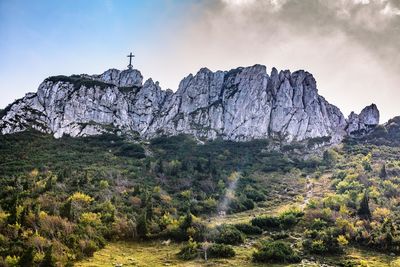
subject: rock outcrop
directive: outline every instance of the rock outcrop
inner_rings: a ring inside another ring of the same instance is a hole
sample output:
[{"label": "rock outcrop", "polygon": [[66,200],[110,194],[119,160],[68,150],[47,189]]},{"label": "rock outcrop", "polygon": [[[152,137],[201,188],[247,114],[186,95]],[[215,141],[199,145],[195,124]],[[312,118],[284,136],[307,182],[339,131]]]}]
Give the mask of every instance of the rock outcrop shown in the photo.
[{"label": "rock outcrop", "polygon": [[302,70],[292,73],[286,70],[278,72],[274,67],[268,75],[265,66],[255,65],[250,67],[213,72],[203,67],[195,76],[191,74],[182,80],[176,92],[161,89],[158,84],[149,79],[143,83],[143,77],[138,70],[109,70],[100,75],[79,75],[50,77],[43,82],[36,93],[31,93],[9,106],[0,122],[0,129],[2,134],[14,133],[31,127],[60,137],[66,134],[73,136],[83,136],[99,134],[116,128],[123,132],[136,133],[145,139],[162,135],[192,134],[198,138],[211,139],[219,138],[238,141],[272,137],[288,142],[330,136],[332,142],[339,142],[353,126],[372,125],[376,122],[376,107],[363,111],[358,117],[358,123],[353,122],[350,128],[341,111],[318,94],[316,82],[311,74]]},{"label": "rock outcrop", "polygon": [[379,123],[380,114],[378,109],[376,105],[375,104],[371,104],[371,105],[364,108],[359,115],[353,112],[349,115],[348,121],[348,125],[346,129],[348,134],[353,136],[362,135],[367,133],[377,126]]}]

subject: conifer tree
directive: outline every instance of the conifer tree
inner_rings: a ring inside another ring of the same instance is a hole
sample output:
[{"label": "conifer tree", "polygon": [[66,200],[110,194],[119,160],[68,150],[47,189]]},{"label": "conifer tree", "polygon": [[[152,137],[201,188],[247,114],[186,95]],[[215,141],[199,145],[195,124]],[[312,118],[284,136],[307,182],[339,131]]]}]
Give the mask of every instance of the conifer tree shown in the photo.
[{"label": "conifer tree", "polygon": [[137,228],[136,226],[138,236],[141,238],[146,238],[148,234],[147,218],[146,211],[144,211],[138,219],[137,224]]},{"label": "conifer tree", "polygon": [[53,255],[53,246],[51,245],[46,249],[44,257],[41,263],[40,262],[40,267],[56,267],[56,263],[54,258]]},{"label": "conifer tree", "polygon": [[19,266],[24,267],[33,267],[34,265],[34,260],[35,252],[33,247],[31,246],[26,250],[25,250],[21,257],[19,261]]},{"label": "conifer tree", "polygon": [[360,203],[360,207],[358,211],[358,215],[362,218],[368,219],[368,221],[371,217],[371,214],[369,206],[369,199],[368,192],[369,191],[365,190],[363,196],[363,197]]},{"label": "conifer tree", "polygon": [[379,177],[383,179],[386,179],[387,177],[386,164],[383,164],[380,171]]}]

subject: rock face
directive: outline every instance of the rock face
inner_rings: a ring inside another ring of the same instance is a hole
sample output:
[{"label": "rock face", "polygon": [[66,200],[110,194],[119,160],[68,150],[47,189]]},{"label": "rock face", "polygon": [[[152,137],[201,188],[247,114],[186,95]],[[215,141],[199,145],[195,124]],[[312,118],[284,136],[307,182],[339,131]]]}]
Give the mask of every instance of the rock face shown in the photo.
[{"label": "rock face", "polygon": [[353,112],[349,115],[348,121],[348,125],[346,129],[348,134],[354,136],[361,135],[367,133],[374,128],[379,124],[379,120],[380,114],[378,109],[376,105],[375,104],[371,104],[371,105],[364,108],[359,115]]},{"label": "rock face", "polygon": [[60,76],[47,78],[39,87],[37,93],[31,93],[6,108],[5,114],[0,121],[0,129],[2,134],[14,133],[31,127],[60,137],[66,134],[73,136],[83,136],[99,134],[117,128],[124,132],[134,132],[144,138],[152,138],[163,134],[167,135],[190,134],[198,138],[211,139],[219,138],[238,141],[272,137],[288,142],[310,138],[331,136],[331,142],[339,142],[349,129],[360,129],[360,125],[374,125],[379,119],[379,111],[376,117],[376,106],[363,110],[349,126],[340,110],[326,101],[317,91],[316,82],[311,74],[302,70],[294,72],[272,69],[271,74],[267,74],[266,67],[261,65],[256,65],[249,67],[213,72],[203,67],[195,76],[191,74],[182,80],[176,92],[161,89],[158,84],[149,79],[143,83],[143,77],[138,70],[126,70],[122,71],[111,69],[100,75]]}]

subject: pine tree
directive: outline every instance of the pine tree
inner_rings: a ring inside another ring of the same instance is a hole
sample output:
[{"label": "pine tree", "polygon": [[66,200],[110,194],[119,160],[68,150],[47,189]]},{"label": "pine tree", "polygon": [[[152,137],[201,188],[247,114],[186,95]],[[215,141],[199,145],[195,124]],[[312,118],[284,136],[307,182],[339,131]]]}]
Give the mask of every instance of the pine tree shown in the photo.
[{"label": "pine tree", "polygon": [[21,257],[19,261],[19,266],[24,267],[30,267],[34,266],[34,258],[35,254],[34,249],[31,245],[27,250],[25,250]]},{"label": "pine tree", "polygon": [[160,173],[164,173],[163,163],[161,159],[159,159],[157,163],[157,172]]},{"label": "pine tree", "polygon": [[40,267],[56,267],[56,263],[54,258],[53,255],[53,246],[51,245],[46,249],[44,257],[41,263],[40,262]]},{"label": "pine tree", "polygon": [[71,221],[74,219],[72,206],[72,202],[73,201],[69,200],[60,208],[60,213],[61,217],[66,218]]},{"label": "pine tree", "polygon": [[190,209],[188,209],[184,219],[181,225],[180,224],[181,229],[185,230],[185,231],[190,227],[192,226],[193,220],[192,213],[191,215]]},{"label": "pine tree", "polygon": [[147,220],[152,220],[153,218],[153,200],[152,202],[151,197],[149,201],[148,199],[146,206],[146,210]]},{"label": "pine tree", "polygon": [[386,165],[384,164],[383,164],[380,171],[379,177],[383,179],[386,179],[387,177]]},{"label": "pine tree", "polygon": [[358,215],[362,218],[368,219],[368,221],[371,217],[371,214],[369,206],[369,200],[368,191],[366,190],[365,189],[363,197],[360,203],[360,207],[358,211]]},{"label": "pine tree", "polygon": [[138,236],[141,238],[146,238],[148,234],[147,218],[146,211],[144,211],[138,219],[136,228]]},{"label": "pine tree", "polygon": [[14,196],[16,197],[13,197],[11,206],[10,211],[10,213],[7,219],[8,223],[12,225],[18,222],[18,216],[17,212],[18,202],[18,196]]},{"label": "pine tree", "polygon": [[45,186],[45,191],[50,191],[53,187],[53,181],[54,183],[53,178],[51,175],[49,178],[48,176]]}]

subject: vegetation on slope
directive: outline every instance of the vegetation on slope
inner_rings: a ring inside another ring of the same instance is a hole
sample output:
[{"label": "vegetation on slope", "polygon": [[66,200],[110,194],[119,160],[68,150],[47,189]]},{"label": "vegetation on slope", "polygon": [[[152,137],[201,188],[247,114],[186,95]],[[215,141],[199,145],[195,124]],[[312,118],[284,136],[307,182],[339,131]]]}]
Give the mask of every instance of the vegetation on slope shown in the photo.
[{"label": "vegetation on slope", "polygon": [[115,135],[104,135],[95,137],[55,139],[51,136],[31,131],[0,137],[0,227],[1,257],[10,264],[16,258],[21,259],[25,252],[33,253],[35,264],[43,261],[49,246],[58,261],[65,263],[91,255],[109,240],[138,240],[162,238],[184,241],[192,237],[197,241],[203,241],[206,225],[199,217],[219,212],[219,204],[227,194],[233,176],[240,170],[241,176],[229,197],[229,205],[225,206],[227,214],[250,209],[270,196],[269,189],[275,184],[254,179],[251,174],[257,172],[284,171],[294,167],[308,168],[307,160],[293,160],[281,153],[265,150],[267,141],[257,141],[242,143],[215,141],[199,146],[191,137],[183,136],[157,138],[148,143],[134,143]]},{"label": "vegetation on slope", "polygon": [[[174,252],[183,259],[204,258],[206,247],[211,248],[209,257],[240,257],[241,246],[251,246],[255,251],[253,255],[249,255],[248,262],[297,262],[302,258],[342,254],[352,245],[394,253],[400,253],[400,232],[398,228],[400,192],[398,176],[400,172],[399,149],[371,144],[358,140],[348,140],[343,146],[326,150],[321,158],[297,156],[298,146],[286,146],[283,152],[268,149],[268,141],[262,140],[240,143],[217,140],[199,144],[189,136],[161,137],[148,142],[135,143],[123,137],[113,135],[79,138],[64,137],[59,139],[32,131],[0,137],[0,265],[13,266],[51,265],[55,264],[72,265],[76,260],[91,256],[111,241],[126,241],[145,242],[161,240],[184,242],[184,246]],[[263,208],[285,200],[304,204],[275,214],[262,214]],[[254,214],[245,221],[222,220],[217,224],[212,223],[221,211],[228,213]],[[324,182],[324,191],[319,194],[315,184]],[[359,264],[355,261],[346,264]]]},{"label": "vegetation on slope", "polygon": [[83,86],[88,87],[86,88],[92,87],[96,87],[96,86],[101,88],[104,89],[108,87],[113,87],[114,85],[84,77],[80,75],[76,75],[68,76],[61,75],[57,76],[52,76],[45,79],[45,82],[49,81],[55,83],[60,82],[64,82],[73,84],[75,89],[78,89]]}]

